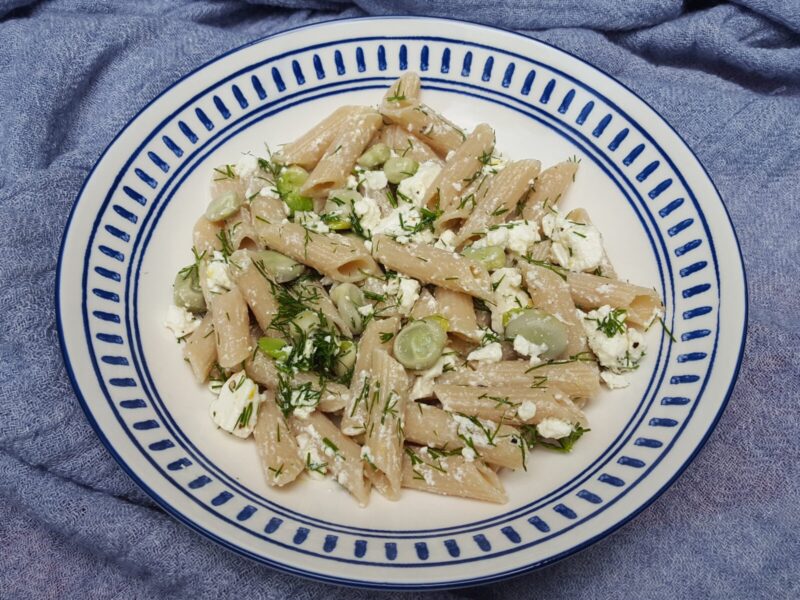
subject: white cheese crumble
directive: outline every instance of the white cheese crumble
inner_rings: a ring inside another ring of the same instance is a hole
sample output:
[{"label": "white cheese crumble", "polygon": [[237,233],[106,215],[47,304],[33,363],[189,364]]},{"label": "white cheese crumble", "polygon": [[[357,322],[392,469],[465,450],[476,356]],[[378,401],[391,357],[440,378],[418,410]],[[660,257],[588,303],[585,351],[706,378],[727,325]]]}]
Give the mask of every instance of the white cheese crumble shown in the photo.
[{"label": "white cheese crumble", "polygon": [[238,437],[245,438],[251,434],[256,423],[259,403],[261,398],[256,384],[242,371],[231,376],[222,386],[217,397],[210,403],[209,412],[212,420],[222,429],[233,434]]},{"label": "white cheese crumble", "polygon": [[345,187],[348,189],[356,189],[358,185],[358,181],[357,177],[351,174],[347,178],[345,183]]},{"label": "white cheese crumble", "polygon": [[494,289],[494,302],[489,306],[492,313],[491,324],[493,330],[498,333],[504,333],[503,315],[510,310],[529,307],[532,303],[530,296],[521,289],[522,277],[518,269],[510,267],[505,267],[494,271],[491,275],[491,279]]},{"label": "white cheese crumble", "polygon": [[299,211],[295,213],[295,222],[301,225],[307,230],[322,234],[329,233],[330,229],[327,224],[324,223],[316,212],[312,211]]},{"label": "white cheese crumble", "polygon": [[424,197],[425,193],[439,174],[441,170],[441,166],[437,162],[431,161],[426,161],[419,165],[417,172],[412,176],[404,179],[399,183],[397,188],[398,194],[405,197],[417,206],[420,206]]},{"label": "white cheese crumble", "polygon": [[383,294],[390,297],[394,297],[398,310],[401,314],[406,316],[410,313],[419,297],[421,287],[418,280],[401,275],[397,275],[383,284]]},{"label": "white cheese crumble", "polygon": [[457,362],[457,355],[450,349],[446,347],[442,355],[432,367],[420,373],[413,385],[410,393],[409,400],[413,400],[430,397],[433,393],[435,379],[441,375],[447,370],[455,369]]},{"label": "white cheese crumble", "polygon": [[551,258],[558,264],[572,271],[592,271],[602,264],[604,256],[602,237],[599,230],[592,225],[586,225],[572,221],[557,213],[550,212],[542,218],[542,228],[545,235],[551,239]]},{"label": "white cheese crumble", "polygon": [[381,214],[380,209],[375,200],[366,196],[358,200],[353,205],[354,214],[358,217],[361,226],[366,232],[371,232],[377,228],[381,221]]},{"label": "white cheese crumble", "polygon": [[524,400],[517,408],[517,415],[520,420],[527,422],[534,418],[536,414],[537,410],[537,406],[533,401],[529,400]]},{"label": "white cheese crumble", "polygon": [[368,303],[363,306],[359,307],[356,311],[362,315],[362,316],[367,317],[374,314],[374,304]]},{"label": "white cheese crumble", "polygon": [[[619,373],[637,368],[646,351],[646,343],[641,333],[637,329],[629,328],[624,322],[626,313],[619,311],[615,312],[610,306],[605,305],[597,309],[586,313],[579,312],[587,338],[589,346],[597,358],[600,365],[609,369],[615,373]],[[601,327],[612,320],[618,322],[621,327],[621,331],[616,328]],[[605,330],[613,331],[613,335],[609,337]]]},{"label": "white cheese crumble", "polygon": [[312,426],[307,426],[296,436],[300,457],[306,464],[316,467],[315,469],[305,469],[309,476],[314,479],[323,479],[327,471],[328,462],[325,457],[320,451],[321,439],[316,429]]},{"label": "white cheese crumble", "polygon": [[363,172],[364,188],[368,190],[380,191],[387,187],[388,181],[386,176],[383,170],[368,171]]},{"label": "white cheese crumble", "polygon": [[454,413],[452,416],[457,425],[457,434],[470,441],[474,446],[483,447],[489,447],[492,443],[486,435],[487,431],[491,432],[497,430],[497,425],[490,421],[478,420],[482,427],[468,417]]},{"label": "white cheese crumble", "polygon": [[167,315],[164,324],[174,334],[176,338],[182,338],[193,332],[200,325],[201,320],[192,313],[184,308],[173,305],[170,305],[167,311]]},{"label": "white cheese crumble", "polygon": [[625,375],[617,374],[610,371],[604,370],[600,372],[600,377],[609,389],[619,389],[627,387],[630,383],[628,379]]},{"label": "white cheese crumble", "polygon": [[517,335],[514,339],[513,343],[513,347],[516,352],[521,355],[530,357],[530,364],[535,366],[543,362],[540,356],[548,350],[548,346],[545,344],[538,344],[531,342],[521,335]]},{"label": "white cheese crumble", "polygon": [[364,445],[361,449],[360,454],[361,459],[366,461],[374,465],[374,457],[371,451],[371,449],[368,445]]},{"label": "white cheese crumble", "polygon": [[569,436],[572,432],[573,428],[571,424],[561,419],[549,417],[542,420],[537,426],[537,430],[538,434],[545,438],[552,439],[560,439]]},{"label": "white cheese crumble", "polygon": [[266,186],[261,188],[259,192],[260,196],[274,199],[280,199],[280,196],[274,186]]},{"label": "white cheese crumble", "polygon": [[222,294],[232,289],[234,285],[231,279],[227,262],[223,254],[218,251],[214,251],[211,260],[209,260],[206,266],[206,286],[209,292],[215,294]]},{"label": "white cheese crumble", "polygon": [[248,180],[255,174],[258,169],[258,158],[250,154],[243,154],[234,167],[234,170],[238,177],[243,180]]},{"label": "white cheese crumble", "polygon": [[497,154],[492,154],[482,167],[482,174],[485,175],[493,174],[497,173],[505,168],[509,162],[508,158],[498,152]]},{"label": "white cheese crumble", "polygon": [[455,231],[449,230],[443,230],[438,240],[434,243],[434,247],[446,250],[451,252],[455,251],[455,247],[454,242],[456,235]]},{"label": "white cheese crumble", "polygon": [[525,220],[516,220],[507,222],[490,228],[483,237],[476,241],[473,246],[477,248],[492,246],[498,246],[511,251],[520,255],[525,255],[529,250],[540,238],[537,225],[531,221]]},{"label": "white cheese crumble", "polygon": [[461,449],[461,454],[467,462],[473,462],[477,455],[475,451],[471,448],[466,446]]},{"label": "white cheese crumble", "polygon": [[[398,207],[393,209],[387,216],[381,219],[376,223],[374,219],[360,219],[362,228],[373,236],[383,234],[393,238],[400,244],[406,244],[410,242],[423,243],[432,243],[434,239],[433,233],[427,228],[423,231],[413,232],[414,228],[421,222],[422,218],[419,208],[403,201]],[[358,214],[358,207],[355,214]]]},{"label": "white cheese crumble", "polygon": [[480,361],[490,363],[500,362],[502,359],[502,345],[498,342],[492,342],[487,345],[474,350],[467,356],[467,360],[474,361]]}]

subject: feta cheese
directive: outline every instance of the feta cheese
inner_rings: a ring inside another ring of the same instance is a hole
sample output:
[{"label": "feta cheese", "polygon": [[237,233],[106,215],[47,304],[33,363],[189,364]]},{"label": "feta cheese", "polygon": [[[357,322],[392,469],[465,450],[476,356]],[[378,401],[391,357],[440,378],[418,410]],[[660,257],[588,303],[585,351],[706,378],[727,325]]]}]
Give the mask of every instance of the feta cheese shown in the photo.
[{"label": "feta cheese", "polygon": [[173,305],[170,305],[167,311],[167,315],[164,324],[174,334],[176,338],[182,338],[193,332],[200,325],[201,320],[192,313],[184,308]]},{"label": "feta cheese", "polygon": [[530,364],[535,366],[543,362],[540,356],[548,350],[548,347],[545,343],[540,345],[529,341],[521,335],[517,335],[514,339],[513,346],[514,350],[521,355],[530,357]]},{"label": "feta cheese", "polygon": [[507,165],[509,161],[507,157],[499,153],[495,154],[493,153],[482,167],[482,174],[485,175],[495,174],[504,169]]},{"label": "feta cheese", "polygon": [[481,361],[491,363],[500,362],[502,359],[502,345],[498,342],[493,342],[485,346],[479,348],[473,351],[467,356],[467,360],[474,361]]},{"label": "feta cheese", "polygon": [[457,363],[456,355],[451,349],[446,348],[442,355],[432,367],[420,373],[413,385],[410,393],[409,400],[414,400],[429,397],[433,394],[435,379],[441,375],[447,370],[451,370],[455,368]]},{"label": "feta cheese", "polygon": [[438,240],[434,243],[434,247],[446,250],[451,252],[455,251],[455,247],[454,242],[456,235],[455,231],[449,230],[444,230],[441,234]]},{"label": "feta cheese", "polygon": [[234,167],[234,170],[238,177],[243,180],[249,180],[255,174],[259,167],[257,158],[251,154],[243,154]]},{"label": "feta cheese", "polygon": [[309,425],[302,428],[302,430],[295,438],[298,445],[299,454],[306,464],[317,468],[311,469],[307,468],[306,470],[309,476],[314,479],[323,479],[328,470],[328,461],[325,456],[320,450],[322,444],[320,436],[315,427]]},{"label": "feta cheese", "polygon": [[362,316],[367,317],[374,314],[374,304],[369,303],[357,308],[357,312],[361,314]]},{"label": "feta cheese", "polygon": [[238,372],[230,377],[222,386],[217,397],[210,403],[209,412],[212,420],[222,429],[238,437],[245,438],[251,434],[256,423],[258,408],[261,398],[258,392],[257,385],[242,372]]},{"label": "feta cheese", "polygon": [[419,165],[417,172],[412,176],[404,179],[399,183],[397,188],[398,194],[407,198],[417,206],[421,206],[425,193],[439,174],[441,170],[441,166],[437,162],[431,161],[426,161]]},{"label": "feta cheese", "polygon": [[480,424],[476,423],[473,419],[453,412],[452,416],[457,426],[457,434],[468,440],[475,446],[482,447],[487,447],[493,444],[486,435],[487,431],[491,432],[497,430],[497,426],[494,422],[477,419]]},{"label": "feta cheese", "polygon": [[610,371],[604,370],[600,372],[600,376],[609,389],[619,389],[627,387],[630,383],[628,379],[625,375],[617,374]]},{"label": "feta cheese", "polygon": [[222,294],[232,289],[234,285],[231,279],[227,261],[222,253],[218,251],[214,251],[212,256],[206,266],[206,286],[208,291],[213,294]]},{"label": "feta cheese", "polygon": [[433,234],[428,228],[423,231],[413,232],[413,230],[422,220],[421,212],[416,206],[403,202],[385,217],[376,223],[371,222],[367,223],[362,219],[360,225],[373,236],[381,234],[394,238],[398,243],[405,244],[410,242],[423,243],[432,243],[434,238]]},{"label": "feta cheese", "polygon": [[380,191],[387,187],[388,181],[386,176],[383,170],[378,170],[374,171],[365,171],[363,174],[365,189],[369,190]]},{"label": "feta cheese", "polygon": [[399,275],[388,280],[383,286],[383,294],[387,296],[394,297],[399,312],[403,315],[408,315],[419,297],[421,287],[418,280]]},{"label": "feta cheese", "polygon": [[261,188],[259,192],[260,196],[269,198],[274,199],[280,199],[280,196],[274,186],[266,186]]},{"label": "feta cheese", "polygon": [[299,211],[295,213],[295,222],[300,224],[305,228],[310,231],[323,234],[331,232],[330,231],[329,227],[324,223],[316,212],[310,211]]},{"label": "feta cheese", "polygon": [[361,226],[366,232],[371,232],[377,228],[381,221],[381,212],[379,207],[374,199],[365,196],[353,204],[353,210],[358,219]]},{"label": "feta cheese", "polygon": [[536,224],[527,220],[516,220],[507,222],[489,229],[484,236],[475,242],[473,246],[477,248],[492,246],[498,246],[524,256],[534,244],[541,239]]},{"label": "feta cheese", "polygon": [[374,457],[371,451],[371,449],[368,445],[364,445],[361,449],[360,454],[361,459],[366,461],[371,464],[374,464]]},{"label": "feta cheese", "polygon": [[357,177],[351,174],[347,178],[345,183],[345,187],[348,189],[356,189],[358,185],[358,181]]},{"label": "feta cheese", "polygon": [[528,400],[525,400],[518,406],[517,411],[517,415],[520,420],[527,422],[534,418],[536,414],[537,408],[536,404],[532,401]]},{"label": "feta cheese", "polygon": [[558,264],[572,271],[590,271],[595,269],[602,263],[604,256],[602,237],[599,230],[592,225],[586,225],[572,221],[557,213],[547,213],[542,220],[542,229],[546,236],[551,239],[551,258]]},{"label": "feta cheese", "polygon": [[568,436],[572,433],[573,427],[570,423],[561,419],[549,417],[542,420],[537,426],[537,431],[540,436],[550,439],[560,439]]},{"label": "feta cheese", "polygon": [[473,462],[477,455],[475,451],[471,448],[466,446],[461,449],[461,454],[467,462]]},{"label": "feta cheese", "polygon": [[532,303],[530,296],[521,289],[522,277],[518,268],[506,267],[494,271],[491,275],[491,279],[494,289],[494,301],[490,308],[492,314],[491,323],[492,329],[498,333],[504,333],[503,315],[510,310],[529,307]]},{"label": "feta cheese", "polygon": [[[641,333],[636,329],[627,327],[625,323],[625,313],[621,311],[614,311],[608,304],[587,313],[578,312],[582,322],[589,346],[601,365],[615,373],[619,373],[637,368],[646,351],[646,343]],[[610,319],[620,324],[619,328],[602,327],[602,323],[610,323]],[[612,337],[606,334],[607,330],[613,331]]]}]

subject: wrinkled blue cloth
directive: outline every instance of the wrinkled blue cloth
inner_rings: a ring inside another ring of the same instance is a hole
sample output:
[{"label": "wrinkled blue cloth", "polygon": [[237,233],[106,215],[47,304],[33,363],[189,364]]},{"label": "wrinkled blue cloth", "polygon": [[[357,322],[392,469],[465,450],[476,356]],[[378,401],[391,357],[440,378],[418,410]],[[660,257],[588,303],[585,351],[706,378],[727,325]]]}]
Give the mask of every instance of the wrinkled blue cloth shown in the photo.
[{"label": "wrinkled blue cloth", "polygon": [[490,587],[435,594],[443,598],[800,598],[800,489],[797,462],[800,326],[798,227],[800,210],[800,0],[738,0],[732,3],[671,0],[439,0],[322,0],[180,1],[0,0],[0,320],[0,598],[372,598],[374,593],[336,588],[281,574],[237,556],[187,529],[161,511],[121,470],[91,430],[70,387],[60,353],[54,317],[54,276],[59,244],[68,213],[87,172],[118,130],[144,105],[177,78],[220,53],[264,35],[301,24],[344,16],[405,13],[461,16],[522,31],[581,56],[622,80],[667,118],[699,156],[720,189],[739,234],[748,271],[751,306],[748,346],[738,385],[714,435],[688,470],[657,502],[613,536],[549,568]]}]

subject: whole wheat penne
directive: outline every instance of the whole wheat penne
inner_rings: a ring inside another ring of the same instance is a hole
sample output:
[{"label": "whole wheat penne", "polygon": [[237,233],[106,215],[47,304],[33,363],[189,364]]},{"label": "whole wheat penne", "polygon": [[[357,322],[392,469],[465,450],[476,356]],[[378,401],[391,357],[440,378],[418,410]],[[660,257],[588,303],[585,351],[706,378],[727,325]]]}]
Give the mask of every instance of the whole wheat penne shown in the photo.
[{"label": "whole wheat penne", "polygon": [[305,464],[301,458],[292,430],[274,400],[273,392],[265,392],[258,409],[257,421],[253,431],[258,453],[267,483],[271,486],[281,487],[295,480],[304,470]]},{"label": "whole wheat penne", "polygon": [[423,198],[423,203],[430,207],[437,203],[439,208],[446,212],[457,206],[457,199],[461,196],[464,189],[480,179],[487,156],[491,156],[495,142],[494,130],[488,125],[484,123],[477,126],[457,147],[429,188]]},{"label": "whole wheat penne", "polygon": [[486,388],[445,384],[435,384],[434,393],[446,411],[512,424],[532,423],[537,424],[546,418],[557,418],[571,423],[586,424],[585,416],[574,404],[565,393],[553,386],[538,388],[521,388],[517,386],[503,385]]},{"label": "whole wheat penne", "polygon": [[200,217],[196,223],[193,230],[193,245],[196,251],[199,255],[212,253],[221,249],[222,245],[219,235],[223,228],[221,224],[210,221],[204,217]]},{"label": "whole wheat penne", "polygon": [[306,280],[297,284],[303,291],[303,296],[310,309],[317,310],[328,322],[332,323],[336,326],[343,336],[350,338],[354,337],[350,326],[345,319],[343,319],[324,287],[317,281]]},{"label": "whole wheat penne", "polygon": [[320,412],[315,412],[303,419],[292,416],[290,423],[298,444],[300,456],[309,472],[320,474],[329,474],[357,500],[360,506],[367,506],[369,499],[369,483],[364,474],[360,446],[342,433],[336,425]]},{"label": "whole wheat penne", "polygon": [[491,284],[487,270],[481,263],[449,251],[441,249],[425,244],[400,244],[391,238],[380,234],[373,239],[373,255],[376,260],[390,269],[403,273],[420,281],[488,300],[492,298]]},{"label": "whole wheat penne", "polygon": [[450,450],[467,447],[467,456],[471,455],[470,450],[487,463],[514,469],[524,468],[525,464],[524,448],[517,429],[509,425],[498,422],[458,416],[432,405],[418,402],[410,402],[406,405],[404,425],[405,438],[407,442],[441,449]]},{"label": "whole wheat penne", "polygon": [[397,125],[390,125],[383,128],[380,133],[380,141],[385,144],[397,154],[410,158],[420,163],[432,161],[438,164],[443,164],[443,162],[433,149],[415,135]]},{"label": "whole wheat penne", "polygon": [[271,322],[277,313],[278,305],[273,294],[272,288],[275,284],[268,281],[266,269],[259,266],[257,257],[247,250],[239,250],[230,255],[228,263],[231,276],[239,289],[262,330],[268,330]]},{"label": "whole wheat penne", "polygon": [[355,115],[364,114],[372,111],[368,107],[356,106],[343,106],[336,110],[297,139],[286,145],[272,157],[280,164],[289,165],[295,164],[309,170],[314,168],[333,141],[337,136],[346,122]]},{"label": "whole wheat penne", "polygon": [[407,446],[404,458],[403,475],[403,487],[449,496],[456,496],[503,504],[507,501],[507,496],[500,480],[496,473],[479,460],[468,461],[461,455],[449,456],[440,454],[433,449]]},{"label": "whole wheat penne", "polygon": [[506,167],[493,177],[485,196],[479,201],[457,234],[454,243],[457,247],[462,245],[467,241],[483,235],[491,226],[502,222],[515,210],[518,200],[531,186],[540,169],[540,162],[536,160],[523,160],[509,163]]},{"label": "whole wheat penne", "polygon": [[567,327],[568,344],[561,358],[572,356],[587,351],[588,347],[583,325],[577,314],[568,285],[559,274],[548,268],[539,265],[522,263],[521,271],[534,307],[553,315]]},{"label": "whole wheat penne", "polygon": [[573,300],[579,309],[586,311],[605,305],[626,310],[626,322],[641,327],[648,327],[664,307],[655,290],[617,280],[610,279],[586,273],[579,273],[567,272],[566,278]]},{"label": "whole wheat penne", "polygon": [[398,329],[401,321],[396,316],[384,319],[373,319],[368,323],[358,344],[356,362],[352,373],[350,392],[341,420],[341,430],[348,435],[356,435],[366,432],[369,414],[369,399],[374,391],[372,387],[374,378],[372,372],[372,363],[375,352],[381,349],[389,353],[392,346],[392,340]]},{"label": "whole wheat penne", "polygon": [[225,223],[225,230],[229,240],[230,244],[233,249],[259,249],[258,236],[252,224],[250,212],[248,207],[242,207],[237,213],[227,219]]},{"label": "whole wheat penne", "polygon": [[415,320],[422,319],[429,316],[439,314],[438,304],[433,295],[427,289],[423,289],[420,293],[419,297],[411,311],[409,317]]},{"label": "whole wheat penne", "polygon": [[249,313],[245,300],[237,287],[227,292],[214,296],[211,306],[211,311],[214,327],[217,349],[217,361],[220,366],[226,369],[239,365],[248,357],[253,350],[250,341]]},{"label": "whole wheat penne", "polygon": [[473,368],[461,368],[444,374],[437,381],[438,383],[471,386],[486,386],[490,388],[501,385],[515,386],[524,389],[532,386],[541,387],[542,385],[555,386],[573,398],[593,397],[600,390],[599,370],[596,362],[587,360],[574,360],[556,361],[532,367],[527,361],[511,360],[491,364],[479,363]]},{"label": "whole wheat penne", "polygon": [[197,381],[201,383],[206,381],[213,365],[217,360],[216,340],[214,333],[212,314],[207,312],[197,329],[186,337],[183,352],[184,357],[189,363]]},{"label": "whole wheat penne", "polygon": [[441,287],[436,287],[434,293],[439,313],[446,318],[448,322],[449,332],[476,343],[480,341],[483,335],[477,324],[475,310],[472,298],[468,295]]},{"label": "whole wheat penne", "polygon": [[578,161],[564,161],[542,171],[535,181],[533,189],[529,192],[522,211],[523,218],[539,223],[549,208],[555,208],[563,198],[574,179],[578,168]]},{"label": "whole wheat penne", "polygon": [[369,112],[349,116],[320,159],[301,188],[301,193],[314,197],[323,196],[330,190],[343,187],[358,158],[363,152],[370,141],[382,125],[382,117],[376,112]]},{"label": "whole wheat penne", "polygon": [[234,165],[228,164],[224,164],[216,167],[212,170],[210,185],[210,193],[212,200],[228,194],[233,193],[239,200],[244,200],[248,183],[243,179],[238,176]]},{"label": "whole wheat penne", "polygon": [[367,250],[362,242],[337,234],[321,234],[309,231],[301,225],[290,222],[274,223],[265,218],[259,219],[262,214],[274,214],[274,209],[270,210],[267,205],[276,201],[267,199],[258,199],[253,201],[251,208],[254,218],[254,225],[263,244],[296,260],[311,267],[337,281],[350,282],[363,280],[367,275],[380,275],[380,269]]}]

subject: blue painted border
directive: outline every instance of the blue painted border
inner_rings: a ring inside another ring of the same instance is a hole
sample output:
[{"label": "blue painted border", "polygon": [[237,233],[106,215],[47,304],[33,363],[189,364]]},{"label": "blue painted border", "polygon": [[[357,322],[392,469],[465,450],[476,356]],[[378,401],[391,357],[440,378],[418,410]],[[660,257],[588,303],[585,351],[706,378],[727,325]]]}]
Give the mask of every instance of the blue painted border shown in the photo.
[{"label": "blue painted border", "polygon": [[[608,533],[616,529],[645,508],[669,486],[700,450],[716,424],[729,399],[732,388],[741,365],[741,359],[744,348],[746,336],[746,321],[745,320],[738,359],[734,374],[724,399],[709,429],[695,450],[692,454],[676,473],[671,480],[648,501],[631,515],[617,523],[607,531],[583,543],[579,548],[573,548],[566,552],[560,555],[530,566],[510,572],[500,573],[488,577],[484,577],[476,580],[467,580],[439,583],[426,585],[414,584],[410,586],[388,586],[391,587],[406,587],[427,588],[453,587],[459,585],[469,585],[479,581],[486,582],[495,580],[515,574],[518,574],[537,567],[551,562],[587,546]],[[144,485],[130,470],[121,460],[119,456],[114,451],[113,447],[98,428],[79,389],[68,357],[65,352],[65,363],[67,367],[71,381],[81,404],[85,411],[90,422],[96,430],[99,436],[122,466],[145,490],[150,492],[154,497],[166,510],[192,527],[202,531],[202,529],[189,522],[181,515],[173,510],[167,504]],[[72,219],[75,213],[75,205],[73,208],[68,219],[59,259],[56,292],[56,299],[59,334],[60,341],[63,349],[65,349],[65,341],[63,337],[62,316],[62,307],[58,293],[60,286],[63,264],[63,253]],[[735,240],[739,249],[739,260],[745,285],[744,294],[744,299],[745,319],[747,318],[749,308],[748,301],[748,296],[746,284],[746,276],[741,255],[741,249],[735,236],[735,232],[731,223],[731,230],[733,231]],[[311,573],[304,573],[307,575],[319,579],[347,583],[351,585],[364,585],[368,587],[383,587],[377,584],[348,580],[342,580]],[[239,47],[207,63],[210,64],[239,49]],[[284,565],[272,565],[294,573],[295,570]],[[611,76],[599,69],[593,68],[600,73],[613,80]],[[514,32],[507,33],[529,40],[530,39]],[[230,543],[218,539],[219,542],[229,547],[233,547]],[[723,208],[730,224],[730,217],[726,208],[723,203]],[[588,65],[589,64],[577,57],[572,57],[576,60]],[[256,40],[250,44],[246,44],[244,47],[257,43],[262,40]],[[630,91],[623,83],[616,82],[621,86]],[[117,140],[118,136],[128,127],[127,126],[113,139]],[[266,562],[271,562],[263,560],[263,557],[253,557]],[[85,182],[81,189],[81,194],[86,186]],[[203,532],[213,538],[214,536],[208,532]],[[107,147],[101,158],[107,153],[108,149]],[[94,171],[94,167],[89,175],[90,178]],[[194,71],[204,68],[205,64]],[[538,42],[544,45],[550,45],[543,42]],[[309,27],[315,27],[321,25],[317,24]],[[483,28],[491,32],[491,28]],[[445,22],[450,21],[447,19],[441,19]],[[299,27],[295,29],[302,29],[306,27]],[[178,83],[175,83],[168,90]],[[680,139],[676,131],[676,136]],[[687,149],[691,151],[683,142]],[[707,170],[705,175],[708,177]],[[701,165],[701,169],[705,170]]]}]

